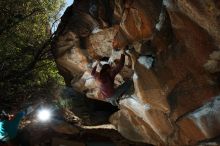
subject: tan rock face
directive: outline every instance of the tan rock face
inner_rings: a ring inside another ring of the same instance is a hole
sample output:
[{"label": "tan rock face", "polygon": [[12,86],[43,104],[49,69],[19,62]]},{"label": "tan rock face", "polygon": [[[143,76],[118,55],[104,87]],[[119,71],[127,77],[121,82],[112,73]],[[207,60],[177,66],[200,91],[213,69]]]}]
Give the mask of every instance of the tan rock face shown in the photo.
[{"label": "tan rock face", "polygon": [[218,0],[191,1],[171,0],[156,1],[148,0],[105,0],[107,1],[98,0],[95,2],[91,0],[75,0],[74,4],[65,12],[58,30],[58,34],[54,41],[53,48],[59,71],[64,77],[68,85],[72,84],[73,88],[78,91],[87,95],[87,97],[97,99],[98,91],[94,80],[90,75],[92,65],[98,59],[105,57],[110,57],[109,61],[114,65],[120,57],[121,52],[113,51],[117,48],[123,50],[126,45],[135,48],[126,51],[127,53],[125,66],[115,80],[115,86],[118,86],[123,80],[132,79],[134,83],[134,92],[130,98],[120,101],[120,110],[111,116],[110,121],[122,135],[131,140],[159,145],[194,145],[211,140],[220,134],[218,112],[220,106],[218,102],[220,93],[220,22],[220,4]]},{"label": "tan rock face", "polygon": [[52,124],[51,128],[55,131],[59,133],[68,134],[75,134],[79,133],[79,130],[75,127],[74,127],[71,125],[65,122],[61,121],[57,121],[59,120],[55,121],[52,123]]},{"label": "tan rock face", "polygon": [[178,2],[177,0],[177,6],[179,7],[180,11],[187,15],[190,19],[196,23],[201,27],[207,31],[212,38],[213,39],[216,41],[216,45],[218,46],[219,49],[220,41],[220,15],[219,11],[220,7],[220,2],[217,0],[206,0],[202,2],[202,1],[197,0],[193,1],[187,0],[188,1],[183,1],[179,0]]},{"label": "tan rock face", "polygon": [[150,104],[150,105],[159,110],[165,112],[163,113],[167,113],[171,110],[170,109],[166,96],[166,92],[162,87],[159,81],[153,72],[145,67],[137,61],[136,62],[134,65],[134,68],[135,72],[133,78],[135,90],[137,96],[142,102]]},{"label": "tan rock face", "polygon": [[176,54],[177,59],[169,60],[169,65],[172,70],[176,83],[170,94],[168,98],[171,102],[176,100],[176,104],[173,103],[175,107],[172,113],[175,119],[187,112],[189,112],[201,106],[206,102],[219,93],[219,89],[215,88],[216,86],[210,83],[213,82],[217,82],[211,79],[209,75],[204,68],[204,64],[208,61],[209,56],[216,48],[212,39],[210,35],[203,29],[198,24],[194,23],[195,20],[188,17],[184,14],[180,12],[173,12],[168,9],[173,29],[175,33],[176,38],[181,41],[180,44],[183,45],[179,50],[182,53]]},{"label": "tan rock face", "polygon": [[136,116],[133,112],[128,109],[125,108],[117,112],[113,115],[112,115],[110,120],[113,125],[114,125],[123,136],[131,140],[136,141],[154,144],[154,145],[158,145],[162,144],[162,142],[156,133],[152,130],[150,126],[139,117]]},{"label": "tan rock face", "polygon": [[[161,3],[157,2],[147,1],[138,0],[132,1],[133,0],[124,1],[126,2],[124,3],[119,3],[122,1],[117,1],[116,6],[116,8],[120,8],[118,13],[116,14],[121,15],[120,27],[118,29],[117,35],[115,36],[113,46],[115,48],[119,48],[123,47],[129,43],[131,43],[135,41],[144,39],[149,38],[152,36],[155,30],[154,26],[156,25],[156,21],[158,21],[160,11],[157,11],[161,9]],[[120,9],[122,9],[123,7],[124,9],[123,13],[121,13]]]},{"label": "tan rock face", "polygon": [[80,78],[81,75],[83,74],[87,67],[88,61],[87,62],[87,57],[83,54],[83,50],[80,49],[80,41],[78,37],[75,33],[71,32],[68,32],[63,35],[60,36],[56,43],[57,43],[55,52],[56,56],[56,62],[59,66],[61,70],[64,70],[70,74],[68,75],[73,77],[71,78],[75,81]]},{"label": "tan rock face", "polygon": [[167,115],[160,111],[156,109],[152,108],[150,104],[143,103],[137,99],[137,97],[133,95],[132,97],[121,101],[120,104],[120,105],[122,109],[126,108],[132,111],[137,117],[141,118],[144,122],[148,124],[151,129],[155,132],[164,143],[167,143],[167,141],[170,136],[173,132],[174,129],[173,128],[170,122],[167,117]]},{"label": "tan rock face", "polygon": [[100,32],[90,35],[89,39],[88,40],[87,47],[89,52],[93,59],[94,58],[100,58],[104,56],[105,57],[110,57],[112,54],[113,47],[112,46],[112,42],[114,37],[116,33],[116,29],[117,28],[113,27],[112,28],[100,30]]},{"label": "tan rock face", "polygon": [[219,134],[219,125],[218,127],[220,121],[218,117],[219,117],[219,110],[220,106],[219,105],[219,101],[220,97],[218,95],[213,101],[209,102],[200,108],[189,114],[183,118],[178,121],[177,124],[181,127],[180,130],[181,134],[185,135],[193,140],[192,143],[198,141],[215,137]]}]

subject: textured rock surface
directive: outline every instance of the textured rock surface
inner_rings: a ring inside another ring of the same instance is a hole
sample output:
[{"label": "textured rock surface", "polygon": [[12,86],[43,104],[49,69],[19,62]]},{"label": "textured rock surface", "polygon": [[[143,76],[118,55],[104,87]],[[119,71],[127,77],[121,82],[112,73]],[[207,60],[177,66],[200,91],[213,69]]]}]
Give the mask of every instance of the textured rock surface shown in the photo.
[{"label": "textured rock surface", "polygon": [[144,122],[141,118],[135,115],[135,113],[134,113],[128,109],[123,109],[113,115],[112,116],[110,120],[112,124],[116,125],[115,126],[118,130],[124,137],[129,139],[133,141],[140,142],[150,143],[155,145],[159,145],[163,143],[162,142],[159,137],[148,124]]},{"label": "textured rock surface", "polygon": [[[97,95],[96,85],[90,74],[92,66],[96,60],[102,57],[110,57],[110,63],[119,58],[120,53],[114,51],[114,47],[123,50],[127,44],[136,49],[127,51],[126,64],[122,71],[115,81],[116,86],[128,78],[133,79],[135,89],[131,98],[120,101],[120,110],[112,115],[110,119],[111,123],[115,125],[117,129],[122,135],[131,140],[148,143],[156,145],[201,145],[212,144],[218,140],[220,133],[220,120],[218,119],[220,106],[219,102],[220,88],[220,2],[217,0],[154,0],[95,0],[75,0],[73,5],[67,9],[63,16],[55,37],[53,47],[55,57],[58,68],[65,79],[66,83],[87,96],[96,99]],[[153,57],[154,61],[149,63],[149,55]]]}]

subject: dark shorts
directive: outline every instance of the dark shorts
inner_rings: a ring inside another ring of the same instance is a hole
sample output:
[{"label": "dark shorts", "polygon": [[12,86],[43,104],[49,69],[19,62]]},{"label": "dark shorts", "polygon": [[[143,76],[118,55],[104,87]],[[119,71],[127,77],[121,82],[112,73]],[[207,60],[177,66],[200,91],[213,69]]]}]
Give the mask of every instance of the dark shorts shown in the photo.
[{"label": "dark shorts", "polygon": [[118,103],[116,102],[119,100],[123,97],[123,95],[131,94],[133,90],[132,87],[133,89],[133,81],[131,80],[127,80],[129,81],[126,81],[121,85],[117,88],[116,89],[114,95],[106,99],[106,101],[111,103],[112,105],[117,106]]}]

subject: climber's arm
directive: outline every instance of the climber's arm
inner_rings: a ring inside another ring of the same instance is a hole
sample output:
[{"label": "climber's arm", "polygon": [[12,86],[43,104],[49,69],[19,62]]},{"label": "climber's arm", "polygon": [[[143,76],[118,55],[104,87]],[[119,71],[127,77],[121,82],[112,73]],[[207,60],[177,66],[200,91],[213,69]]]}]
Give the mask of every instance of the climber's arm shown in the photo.
[{"label": "climber's arm", "polygon": [[98,73],[96,72],[97,66],[99,64],[95,64],[97,65],[92,69],[91,75],[96,78]]},{"label": "climber's arm", "polygon": [[119,62],[116,67],[112,69],[111,76],[114,77],[121,71],[124,65],[125,61],[125,55],[123,54],[121,54],[121,57]]}]

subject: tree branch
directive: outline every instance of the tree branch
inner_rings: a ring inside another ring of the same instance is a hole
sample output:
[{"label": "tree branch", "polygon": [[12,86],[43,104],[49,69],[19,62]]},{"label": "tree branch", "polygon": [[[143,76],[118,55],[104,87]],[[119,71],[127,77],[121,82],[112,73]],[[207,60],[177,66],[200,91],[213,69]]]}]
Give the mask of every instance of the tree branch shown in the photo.
[{"label": "tree branch", "polygon": [[1,78],[0,81],[4,81],[7,80],[7,81],[16,79],[28,74],[33,70],[38,61],[40,61],[41,57],[41,53],[49,46],[52,40],[52,37],[51,37],[41,46],[43,47],[39,48],[37,53],[35,54],[33,59],[32,62],[29,63],[23,70],[19,72],[20,71],[13,71],[11,72],[7,75]]},{"label": "tree branch", "polygon": [[15,23],[10,24],[7,26],[1,29],[0,30],[0,34],[1,36],[4,32],[8,32],[9,30],[17,25],[22,22],[36,13],[42,11],[42,9],[34,9],[31,13],[27,15],[20,18],[19,21],[13,22]]}]

